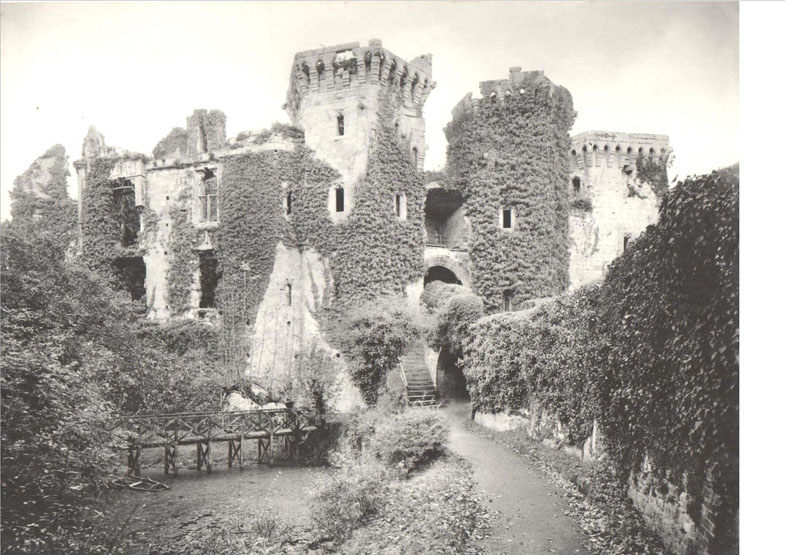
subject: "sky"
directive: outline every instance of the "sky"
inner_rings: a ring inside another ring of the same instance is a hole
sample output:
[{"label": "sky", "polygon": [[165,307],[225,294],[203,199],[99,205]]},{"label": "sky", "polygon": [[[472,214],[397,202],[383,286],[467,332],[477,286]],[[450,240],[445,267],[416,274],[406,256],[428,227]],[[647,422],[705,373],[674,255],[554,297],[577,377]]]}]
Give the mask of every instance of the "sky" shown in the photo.
[{"label": "sky", "polygon": [[[451,118],[451,109],[469,91],[479,96],[479,81],[506,78],[511,66],[543,70],[552,81],[570,89],[578,116],[571,132],[598,130],[668,134],[676,157],[670,178],[704,173],[739,161],[739,12],[737,3],[497,2],[285,2],[5,3],[0,5],[0,218],[10,216],[9,194],[14,178],[55,143],[64,144],[71,163],[81,156],[81,144],[89,125],[95,125],[110,145],[147,153],[175,126],[185,127],[185,119],[195,108],[220,109],[227,114],[227,136],[289,120],[283,109],[295,52],[354,41],[366,45],[369,39],[380,38],[385,48],[408,60],[425,53],[433,54],[433,78],[437,84],[424,109],[427,144],[425,170],[444,166],[446,147],[443,129]],[[75,197],[75,172],[71,167],[70,192]]]}]

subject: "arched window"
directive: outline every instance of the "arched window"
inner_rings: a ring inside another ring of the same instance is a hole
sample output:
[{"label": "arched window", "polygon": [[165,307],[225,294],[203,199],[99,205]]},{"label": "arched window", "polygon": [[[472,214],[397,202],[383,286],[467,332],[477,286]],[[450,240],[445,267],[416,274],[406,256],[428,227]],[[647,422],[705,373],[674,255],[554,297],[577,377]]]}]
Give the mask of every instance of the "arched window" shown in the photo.
[{"label": "arched window", "polygon": [[581,182],[580,177],[576,176],[572,179],[572,185],[575,193],[579,193],[581,189]]}]

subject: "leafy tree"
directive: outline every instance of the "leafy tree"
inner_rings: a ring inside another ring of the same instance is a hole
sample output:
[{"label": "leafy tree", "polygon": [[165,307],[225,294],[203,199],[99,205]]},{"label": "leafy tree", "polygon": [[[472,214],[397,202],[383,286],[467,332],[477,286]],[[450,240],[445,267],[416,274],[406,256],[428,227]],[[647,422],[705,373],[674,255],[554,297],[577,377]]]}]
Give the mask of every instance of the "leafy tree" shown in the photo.
[{"label": "leafy tree", "polygon": [[417,337],[419,332],[418,317],[415,311],[407,306],[405,299],[396,297],[379,297],[350,310],[341,319],[334,333],[342,346],[344,352],[348,359],[350,375],[368,404],[375,405],[379,394],[379,388],[389,371],[396,366],[408,343]]}]

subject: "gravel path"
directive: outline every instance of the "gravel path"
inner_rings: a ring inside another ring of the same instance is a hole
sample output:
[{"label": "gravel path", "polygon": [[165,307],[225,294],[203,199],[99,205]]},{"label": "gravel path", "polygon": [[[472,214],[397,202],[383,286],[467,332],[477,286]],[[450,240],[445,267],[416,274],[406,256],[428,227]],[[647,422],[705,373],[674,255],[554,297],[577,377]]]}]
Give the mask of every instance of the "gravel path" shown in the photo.
[{"label": "gravel path", "polygon": [[540,555],[549,553],[570,554],[589,554],[583,545],[583,538],[576,523],[564,513],[568,507],[567,502],[561,498],[556,488],[549,483],[539,470],[522,457],[491,440],[476,436],[464,428],[472,410],[467,403],[449,405],[442,410],[450,423],[449,447],[472,464],[478,492],[489,511],[498,514],[489,537],[479,544],[490,554],[533,554]]}]

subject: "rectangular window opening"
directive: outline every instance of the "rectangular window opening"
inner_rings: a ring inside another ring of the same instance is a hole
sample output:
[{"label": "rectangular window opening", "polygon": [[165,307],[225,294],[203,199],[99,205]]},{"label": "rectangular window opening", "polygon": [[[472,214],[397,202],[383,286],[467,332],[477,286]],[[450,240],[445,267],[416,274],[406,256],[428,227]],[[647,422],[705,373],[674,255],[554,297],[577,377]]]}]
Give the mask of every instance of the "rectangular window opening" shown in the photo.
[{"label": "rectangular window opening", "polygon": [[502,228],[508,229],[512,228],[512,209],[503,209],[502,218]]},{"label": "rectangular window opening", "polygon": [[514,292],[510,290],[505,290],[503,293],[504,312],[508,312],[512,310]]},{"label": "rectangular window opening", "polygon": [[395,210],[396,216],[400,217],[401,215],[401,196],[400,194],[396,194],[395,199]]},{"label": "rectangular window opening", "polygon": [[204,251],[199,253],[200,284],[201,288],[200,302],[199,307],[203,309],[216,307],[216,290],[218,282],[218,262],[214,251]]},{"label": "rectangular window opening", "polygon": [[335,208],[336,212],[344,212],[344,188],[337,188],[335,192]]},{"label": "rectangular window opening", "polygon": [[286,201],[286,213],[287,215],[291,215],[292,211],[292,192],[288,192],[287,194]]},{"label": "rectangular window opening", "polygon": [[201,218],[203,222],[214,222],[218,221],[218,199],[217,180],[211,171],[208,176],[204,181],[202,187],[203,193],[200,197],[201,209]]},{"label": "rectangular window opening", "polygon": [[344,116],[340,114],[337,118],[337,126],[338,134],[339,136],[343,136],[345,131],[344,124]]}]

